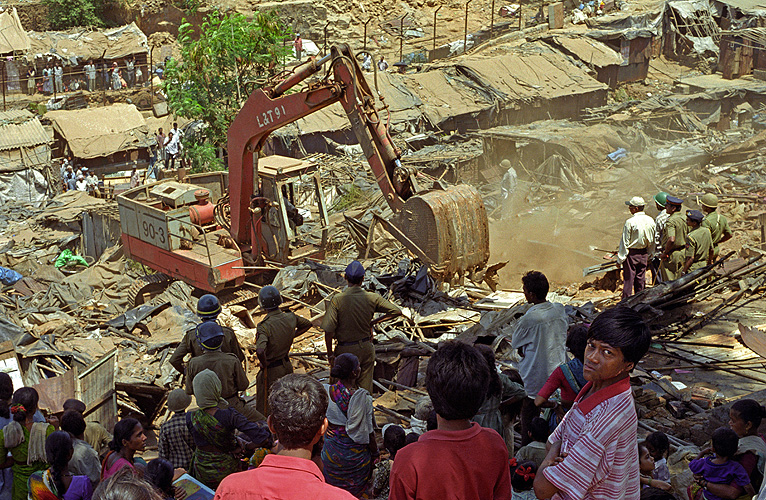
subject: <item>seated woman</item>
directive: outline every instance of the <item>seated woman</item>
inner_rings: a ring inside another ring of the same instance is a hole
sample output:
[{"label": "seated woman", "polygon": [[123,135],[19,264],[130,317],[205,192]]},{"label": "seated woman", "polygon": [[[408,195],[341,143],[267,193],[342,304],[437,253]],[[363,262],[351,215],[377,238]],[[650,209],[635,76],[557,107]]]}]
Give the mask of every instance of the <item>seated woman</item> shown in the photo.
[{"label": "seated woman", "polygon": [[478,423],[483,427],[494,429],[502,436],[504,436],[504,428],[500,408],[502,404],[520,401],[526,397],[526,393],[522,385],[511,381],[509,377],[504,374],[497,373],[494,350],[489,346],[481,344],[474,345],[485,359],[490,368],[490,382],[486,398],[484,403],[472,420]]},{"label": "seated woman", "polygon": [[115,425],[113,436],[113,440],[109,443],[110,451],[106,456],[102,464],[102,481],[112,476],[121,469],[127,467],[131,469],[135,475],[142,476],[144,471],[144,464],[136,460],[134,453],[145,450],[145,442],[147,438],[141,425],[136,419],[130,418],[125,418]]},{"label": "seated woman", "polygon": [[24,387],[17,390],[13,395],[10,410],[14,420],[3,428],[0,438],[0,456],[7,457],[9,450],[13,461],[12,467],[13,477],[12,500],[26,500],[28,496],[28,480],[32,473],[45,470],[48,466],[45,451],[46,438],[54,432],[54,427],[48,423],[34,422],[34,416],[38,408],[39,396],[36,390],[30,387]]},{"label": "seated woman", "polygon": [[69,461],[73,455],[74,451],[73,441],[68,432],[61,431],[55,431],[47,439],[45,445],[46,454],[50,467],[44,471],[33,472],[29,480],[29,500],[91,500],[93,491],[90,479],[84,475],[72,476],[69,471]]},{"label": "seated woman", "polygon": [[325,386],[330,398],[327,414],[329,426],[325,436],[322,454],[323,472],[327,483],[343,489],[358,497],[365,493],[371,483],[374,460],[380,456],[375,438],[373,424],[373,407],[372,398],[368,391],[357,386],[357,381],[361,372],[359,359],[351,353],[343,353],[336,358],[330,375],[338,381],[334,384]]},{"label": "seated woman", "polygon": [[[242,414],[231,408],[227,408],[228,404],[221,397],[221,381],[213,371],[206,369],[194,376],[192,384],[193,392],[199,409],[186,414],[186,423],[190,430],[196,447],[192,457],[189,473],[211,489],[216,489],[222,479],[230,474],[243,470],[243,463],[239,457],[245,449],[251,453],[257,447],[271,448],[273,444],[272,435],[266,427],[251,422]],[[251,441],[245,441],[235,436],[235,430],[242,433]]]}]

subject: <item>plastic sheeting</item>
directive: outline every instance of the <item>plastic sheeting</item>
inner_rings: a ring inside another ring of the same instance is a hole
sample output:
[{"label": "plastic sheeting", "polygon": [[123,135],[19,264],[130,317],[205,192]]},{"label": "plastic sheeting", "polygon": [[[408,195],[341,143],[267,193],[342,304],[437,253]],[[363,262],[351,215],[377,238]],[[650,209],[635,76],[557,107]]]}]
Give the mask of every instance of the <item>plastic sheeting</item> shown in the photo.
[{"label": "plastic sheeting", "polygon": [[41,205],[47,198],[47,194],[49,191],[49,184],[41,171],[30,168],[24,170],[8,172],[0,172],[0,204],[10,201],[24,201],[36,206]]}]

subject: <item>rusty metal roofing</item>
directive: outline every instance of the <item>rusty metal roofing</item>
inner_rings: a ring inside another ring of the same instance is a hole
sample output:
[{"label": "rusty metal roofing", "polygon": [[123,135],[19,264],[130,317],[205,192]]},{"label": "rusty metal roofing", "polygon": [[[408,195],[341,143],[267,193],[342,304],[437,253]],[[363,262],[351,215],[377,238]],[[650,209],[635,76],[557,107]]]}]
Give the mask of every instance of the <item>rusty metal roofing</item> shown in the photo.
[{"label": "rusty metal roofing", "polygon": [[48,134],[45,130],[37,117],[27,110],[11,110],[13,111],[0,112],[0,151],[35,146],[52,142]]}]

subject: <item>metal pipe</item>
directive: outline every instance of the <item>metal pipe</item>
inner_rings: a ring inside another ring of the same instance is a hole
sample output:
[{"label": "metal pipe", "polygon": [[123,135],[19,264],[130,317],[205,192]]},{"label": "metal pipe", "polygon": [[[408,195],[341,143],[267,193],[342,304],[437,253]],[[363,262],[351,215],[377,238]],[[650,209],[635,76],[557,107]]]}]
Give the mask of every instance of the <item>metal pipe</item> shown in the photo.
[{"label": "metal pipe", "polygon": [[443,6],[443,4],[442,4],[434,11],[433,30],[434,31],[433,38],[433,51],[437,50],[436,49],[437,32],[436,27],[437,14],[439,11]]},{"label": "metal pipe", "polygon": [[467,51],[467,40],[468,20],[468,12],[469,4],[470,4],[472,0],[468,0],[465,5],[465,14],[464,35],[464,55]]},{"label": "metal pipe", "polygon": [[372,19],[372,17],[371,17],[366,21],[364,23],[364,36],[363,49],[366,53],[367,49],[367,27],[369,23]]}]

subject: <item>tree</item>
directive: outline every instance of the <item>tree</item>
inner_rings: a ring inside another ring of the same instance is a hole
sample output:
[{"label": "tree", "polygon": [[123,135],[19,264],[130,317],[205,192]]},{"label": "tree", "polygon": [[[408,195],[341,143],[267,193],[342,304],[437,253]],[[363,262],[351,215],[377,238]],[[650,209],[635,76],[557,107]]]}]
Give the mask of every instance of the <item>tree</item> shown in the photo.
[{"label": "tree", "polygon": [[44,0],[48,13],[48,19],[54,29],[66,29],[81,26],[86,26],[101,27],[104,23],[98,16],[92,0]]},{"label": "tree", "polygon": [[193,38],[194,31],[190,23],[184,23],[179,29],[178,41],[181,48],[180,58],[170,60],[166,68],[164,88],[170,110],[176,114],[194,120],[201,120],[208,125],[203,132],[203,137],[212,145],[226,147],[227,130],[247,97],[245,85],[264,77],[291,49],[291,44],[284,44],[291,31],[275,13],[256,12],[251,21],[241,14],[222,14],[213,11],[201,25],[199,40]]}]

